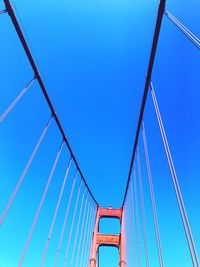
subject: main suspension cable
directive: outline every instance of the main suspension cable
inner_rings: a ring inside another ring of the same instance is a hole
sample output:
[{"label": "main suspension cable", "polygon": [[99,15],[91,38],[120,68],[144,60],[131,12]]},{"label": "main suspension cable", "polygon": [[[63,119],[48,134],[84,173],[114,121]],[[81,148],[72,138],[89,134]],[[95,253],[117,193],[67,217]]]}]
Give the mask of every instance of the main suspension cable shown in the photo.
[{"label": "main suspension cable", "polygon": [[141,125],[142,124],[143,116],[145,108],[147,97],[149,86],[149,82],[151,81],[151,77],[154,64],[157,47],[160,32],[163,16],[164,13],[166,0],[160,0],[158,11],[156,24],[154,34],[151,51],[149,62],[146,79],[144,87],[143,95],[138,120],[136,131],[133,148],[131,160],[128,177],[124,196],[122,204],[122,208],[124,205],[131,177],[132,169],[134,163],[135,155],[137,148]]},{"label": "main suspension cable", "polygon": [[98,203],[94,197],[86,181],[77,161],[70,145],[58,116],[52,103],[49,96],[39,71],[36,64],[29,47],[22,31],[19,24],[10,1],[11,0],[3,0],[5,4],[6,9],[10,17],[18,36],[23,47],[30,64],[34,73],[34,75],[38,82],[40,86],[41,90],[50,110],[51,110],[52,116],[54,117],[56,124],[65,143],[78,170],[81,177],[91,196],[96,204],[98,205]]}]

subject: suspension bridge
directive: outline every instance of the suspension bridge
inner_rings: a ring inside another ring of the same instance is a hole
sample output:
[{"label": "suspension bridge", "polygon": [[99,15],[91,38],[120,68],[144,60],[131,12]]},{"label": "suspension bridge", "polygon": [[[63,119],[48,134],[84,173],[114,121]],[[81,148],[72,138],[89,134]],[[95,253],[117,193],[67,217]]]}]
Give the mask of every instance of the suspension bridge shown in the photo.
[{"label": "suspension bridge", "polygon": [[[16,198],[21,194],[28,174],[35,159],[42,151],[41,147],[53,124],[57,127],[61,141],[57,146],[57,151],[44,185],[39,193],[40,201],[34,205],[34,215],[31,220],[27,220],[26,226],[24,223],[20,226],[25,229],[26,235],[20,238],[19,243],[23,243],[23,248],[19,245],[20,251],[16,248],[18,260],[10,265],[13,249],[8,257],[1,256],[0,267],[19,266],[33,266],[26,259],[32,242],[41,243],[37,250],[42,247],[40,254],[40,259],[35,266],[93,267],[101,266],[98,255],[100,246],[107,246],[116,247],[119,252],[119,266],[124,267],[136,266],[140,267],[144,266],[148,267],[153,266],[150,259],[151,244],[148,238],[148,225],[146,205],[144,194],[144,164],[147,171],[150,204],[153,229],[151,235],[155,236],[156,245],[154,255],[160,267],[166,266],[161,232],[159,226],[159,217],[157,211],[157,202],[154,186],[154,179],[151,167],[151,155],[149,151],[148,135],[146,131],[144,114],[148,96],[151,100],[151,104],[154,109],[171,177],[172,184],[177,203],[179,215],[181,219],[187,247],[187,252],[190,258],[190,264],[182,267],[200,267],[198,255],[198,247],[195,242],[196,238],[193,234],[175,166],[169,144],[156,94],[157,89],[152,80],[152,74],[164,15],[169,21],[188,41],[193,49],[200,50],[200,40],[174,15],[165,7],[165,0],[160,0],[158,8],[148,67],[137,124],[127,182],[123,199],[121,206],[116,208],[108,207],[101,207],[98,201],[93,194],[86,180],[73,151],[59,117],[49,96],[42,76],[35,61],[16,15],[10,0],[4,0],[4,7],[0,12],[2,25],[5,16],[9,16],[11,27],[15,30],[31,68],[33,76],[27,84],[9,105],[0,116],[0,121],[2,128],[9,115],[14,113],[16,108],[34,84],[38,82],[43,97],[50,113],[37,140],[11,193],[3,203],[4,207],[0,211],[0,237],[3,234],[9,245],[15,237],[7,230],[7,226],[16,222],[11,220],[9,214],[14,212]],[[49,228],[45,230],[45,242],[40,242],[41,232],[37,234],[37,240],[34,240],[34,235],[37,230],[37,225],[46,202],[51,201],[48,196],[57,169],[61,160],[64,172],[62,179],[59,183],[60,189],[55,193],[53,206],[50,211]],[[100,232],[99,223],[102,218],[120,220],[120,230],[118,234]],[[48,253],[53,254],[53,261],[47,263]],[[68,158],[63,160],[62,155],[67,153]],[[58,216],[62,217],[61,223],[57,223]],[[59,212],[61,208],[65,211],[60,216]],[[47,164],[44,156],[42,164]],[[25,202],[29,206],[28,200],[21,198]],[[58,239],[53,238],[56,231]],[[141,137],[142,143],[138,144]],[[4,249],[0,249],[1,254]]]}]

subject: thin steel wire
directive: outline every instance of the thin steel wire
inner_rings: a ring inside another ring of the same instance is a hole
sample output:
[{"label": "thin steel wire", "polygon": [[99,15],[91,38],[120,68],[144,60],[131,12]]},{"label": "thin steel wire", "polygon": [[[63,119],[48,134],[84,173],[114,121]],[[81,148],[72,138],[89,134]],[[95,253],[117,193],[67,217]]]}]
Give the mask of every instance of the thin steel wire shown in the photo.
[{"label": "thin steel wire", "polygon": [[86,232],[85,241],[85,249],[83,258],[83,262],[81,266],[85,266],[88,264],[86,263],[87,251],[89,246],[88,241],[89,243],[89,234],[91,222],[92,216],[92,205],[91,203],[91,208],[89,220]]},{"label": "thin steel wire", "polygon": [[89,241],[90,239],[90,235],[92,222],[93,214],[93,210],[92,208],[91,215],[91,216],[88,228],[87,238],[86,245],[86,249],[84,257],[84,261],[82,262],[85,262],[84,266],[88,266],[88,263],[90,259],[90,255],[87,254],[90,254],[91,250],[90,252],[90,245],[89,247],[90,243]]},{"label": "thin steel wire", "polygon": [[183,199],[179,184],[178,179],[170,150],[165,131],[157,101],[154,88],[152,83],[151,81],[150,85],[152,97],[157,117],[164,146],[170,170],[174,188],[179,208],[184,228],[187,240],[190,253],[192,261],[194,267],[199,267],[199,261],[198,256],[191,229],[184,202]]},{"label": "thin steel wire", "polygon": [[157,244],[158,253],[159,263],[161,267],[165,266],[164,265],[164,263],[162,249],[160,235],[157,213],[156,208],[156,203],[155,199],[153,183],[152,178],[151,168],[150,163],[148,150],[146,136],[144,124],[144,121],[142,124],[142,132],[144,148],[145,154],[146,162],[148,177],[150,193],[152,208],[154,224],[155,231]]},{"label": "thin steel wire", "polygon": [[146,221],[145,210],[144,197],[142,181],[141,168],[140,159],[139,148],[137,151],[137,156],[138,174],[139,183],[140,195],[141,210],[142,216],[142,225],[144,241],[145,259],[146,263],[146,267],[149,267],[149,260],[148,245],[147,238]]},{"label": "thin steel wire", "polygon": [[[88,227],[91,211],[91,206],[89,201],[88,203],[88,207],[85,225],[84,229],[84,233],[82,237],[82,242],[80,243],[84,244],[84,246],[82,250],[81,251],[80,259],[79,262],[79,266],[82,266],[83,256],[84,252],[86,247],[85,246],[86,240],[85,242],[86,236],[86,232]],[[78,264],[78,260],[77,258],[76,267],[78,267],[77,262]]]},{"label": "thin steel wire", "polygon": [[127,246],[129,240],[128,237],[128,233],[127,235],[128,231],[128,217],[127,202],[128,198],[127,196],[124,206],[123,210],[124,208],[124,219],[125,223],[124,224],[124,228],[126,240],[125,246],[126,252],[126,259],[127,265],[129,260],[128,255],[129,255],[128,250],[129,246]]},{"label": "thin steel wire", "polygon": [[87,233],[89,225],[89,223],[91,219],[92,207],[90,203],[89,204],[90,207],[88,208],[89,210],[87,223],[85,229],[83,240],[84,248],[84,250],[82,250],[80,261],[80,266],[85,266],[83,265],[84,259],[84,257],[87,245],[86,247],[86,245]]},{"label": "thin steel wire", "polygon": [[80,235],[79,240],[77,252],[75,256],[75,265],[73,266],[77,266],[77,264],[79,257],[81,247],[83,234],[84,225],[86,224],[84,224],[86,221],[86,211],[88,203],[88,193],[86,197],[85,204],[83,214],[81,227],[80,231]]},{"label": "thin steel wire", "polygon": [[1,10],[0,11],[0,15],[1,15],[7,12],[7,10],[5,9]]},{"label": "thin steel wire", "polygon": [[127,222],[128,224],[127,217],[127,198],[126,200],[123,208],[124,210],[124,229],[126,240],[125,246],[126,252],[126,261],[128,265],[128,259],[127,254],[128,256],[127,250],[128,252],[127,241],[128,243],[127,234]]},{"label": "thin steel wire", "polygon": [[96,215],[96,208],[93,208],[93,210],[91,218],[91,222],[89,227],[90,231],[89,232],[88,249],[86,253],[86,263],[87,265],[85,266],[89,266],[88,265],[90,258],[90,253],[92,245],[92,239],[94,226]]},{"label": "thin steel wire", "polygon": [[129,185],[129,187],[127,193],[127,195],[124,206],[125,214],[124,212],[125,223],[126,241],[126,252],[127,264],[131,266],[132,259],[133,257],[133,261],[135,265],[136,263],[134,260],[136,259],[135,246],[135,233],[134,212],[134,206],[132,192],[132,176]]},{"label": "thin steel wire", "polygon": [[58,199],[54,213],[54,214],[51,225],[49,231],[45,246],[42,254],[42,258],[41,260],[40,267],[43,267],[44,265],[47,252],[48,248],[50,242],[54,227],[57,216],[61,201],[65,187],[67,181],[68,175],[72,161],[72,158],[70,158],[69,163],[68,163],[64,178],[61,189],[59,195]]},{"label": "thin steel wire", "polygon": [[86,181],[80,168],[67,138],[61,123],[56,112],[54,107],[51,101],[43,81],[34,59],[27,42],[19,24],[12,6],[10,0],[3,0],[5,4],[6,9],[10,17],[15,29],[21,43],[23,47],[30,64],[37,80],[40,86],[40,88],[51,112],[55,120],[56,124],[69,151],[78,170],[81,177],[91,196],[97,205],[98,205],[98,203],[94,197]]},{"label": "thin steel wire", "polygon": [[[135,203],[133,193],[133,184],[132,177],[131,175],[130,188],[130,206],[131,204],[130,209],[131,209],[130,216],[130,230],[131,228],[132,230],[132,236],[133,242],[132,240],[133,256],[133,265],[136,266],[137,264],[137,252],[136,254],[137,247],[137,243],[136,238],[135,238],[137,234],[136,232],[137,230],[135,229],[136,225],[135,220]],[[130,231],[130,237],[131,235],[131,230]]]},{"label": "thin steel wire", "polygon": [[[130,193],[130,189],[129,187],[127,198],[125,213],[126,228],[126,241],[125,246],[126,244],[126,250],[127,266],[132,266],[134,263],[134,267],[136,262],[134,261],[136,256],[135,252],[134,239],[135,236],[134,231],[134,227],[135,225],[133,221],[132,210],[131,203],[132,205],[131,197],[129,200]],[[131,183],[130,181],[130,185],[131,187]]]},{"label": "thin steel wire", "polygon": [[66,250],[64,260],[64,267],[66,267],[67,258],[68,258],[69,249],[71,241],[73,231],[74,227],[74,223],[77,210],[80,194],[82,183],[82,179],[81,181],[78,189],[77,198],[76,196],[76,201],[74,209],[73,216],[71,224],[69,236],[68,238]]},{"label": "thin steel wire", "polygon": [[134,182],[133,184],[134,188],[134,192],[135,208],[136,225],[137,244],[138,252],[138,266],[140,267],[142,266],[141,255],[140,240],[140,236],[139,221],[138,204],[138,200],[137,187],[136,174],[136,170],[135,167],[133,171],[134,175]]},{"label": "thin steel wire", "polygon": [[41,143],[44,138],[45,134],[46,134],[51,122],[53,118],[52,115],[45,127],[34,149],[23,171],[21,176],[16,185],[9,200],[2,214],[1,215],[0,220],[0,224],[1,226],[6,217],[9,210],[10,209],[12,204],[25,177],[30,167],[41,144]]},{"label": "thin steel wire", "polygon": [[72,199],[77,176],[78,175],[78,171],[76,170],[73,181],[72,186],[70,191],[70,195],[67,206],[65,215],[62,228],[60,236],[58,245],[56,253],[56,255],[54,263],[54,267],[58,266],[57,265],[58,260],[61,248],[64,235],[65,230],[68,217],[68,215]]},{"label": "thin steel wire", "polygon": [[71,267],[73,264],[74,260],[75,252],[77,241],[78,236],[79,232],[80,220],[81,222],[82,214],[83,203],[84,201],[85,193],[83,193],[81,202],[79,214],[78,218],[78,222],[76,227],[75,238],[73,243],[74,243],[73,247],[71,260],[70,265]]},{"label": "thin steel wire", "polygon": [[[135,235],[134,234],[134,225],[133,209],[132,204],[133,206],[131,192],[132,181],[130,181],[129,188],[127,195],[126,202],[126,213],[125,213],[127,225],[126,230],[127,228],[126,245],[126,253],[128,262],[126,263],[131,264],[132,258],[133,256],[133,262],[134,260],[135,254],[134,239]],[[132,235],[132,240],[131,238]],[[134,242],[131,242],[132,241]]]},{"label": "thin steel wire", "polygon": [[135,210],[133,196],[132,179],[132,175],[131,177],[130,186],[128,192],[129,195],[127,197],[128,201],[127,202],[127,208],[129,212],[127,213],[128,219],[128,236],[129,242],[127,243],[128,249],[129,247],[129,252],[128,252],[130,256],[129,259],[131,265],[131,263],[136,267],[136,260],[137,262],[136,254],[136,250],[135,227]]},{"label": "thin steel wire", "polygon": [[168,19],[185,35],[199,50],[200,48],[200,39],[196,36],[184,25],[174,16],[168,11],[166,9],[164,13]]},{"label": "thin steel wire", "polygon": [[28,82],[28,83],[18,95],[10,105],[4,112],[0,117],[0,123],[4,120],[13,109],[22,97],[28,90],[31,86],[35,80],[37,78],[33,77],[35,78],[31,79],[32,80]]},{"label": "thin steel wire", "polygon": [[48,179],[44,190],[37,210],[30,230],[24,247],[21,257],[19,261],[18,267],[21,267],[23,263],[28,247],[30,243],[31,239],[32,236],[36,225],[42,208],[44,201],[46,197],[46,195],[48,191],[52,178],[56,168],[60,155],[61,154],[64,143],[64,141],[63,140],[58,151],[52,168]]}]

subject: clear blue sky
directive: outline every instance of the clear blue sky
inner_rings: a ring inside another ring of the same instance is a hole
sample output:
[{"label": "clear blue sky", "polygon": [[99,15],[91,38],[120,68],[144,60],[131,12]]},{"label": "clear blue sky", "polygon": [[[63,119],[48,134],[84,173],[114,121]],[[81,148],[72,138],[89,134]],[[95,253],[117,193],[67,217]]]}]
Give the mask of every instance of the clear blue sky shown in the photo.
[{"label": "clear blue sky", "polygon": [[[51,98],[80,166],[93,193],[101,205],[106,207],[110,204],[114,207],[119,207],[122,201],[128,174],[136,125],[146,74],[158,5],[158,1],[140,0],[112,0],[90,1],[63,0],[57,1],[48,0],[38,1],[12,0],[18,18],[32,51]],[[200,112],[199,75],[200,68],[199,51],[164,17],[152,79],[154,84],[183,194],[198,250],[200,254],[200,185],[199,176],[200,126],[199,122]],[[0,210],[1,212],[11,192],[50,113],[36,82],[19,104],[0,127]],[[152,171],[154,180],[161,234],[166,265],[171,267],[180,266],[187,267],[191,266],[178,210],[151,100],[149,96],[145,113],[146,130],[152,164]],[[4,234],[0,233],[0,267],[15,267],[29,229],[32,216],[42,192],[52,162],[61,139],[55,125],[53,125],[30,172],[27,176],[5,224],[2,228]],[[0,115],[23,87],[34,76],[8,15],[0,15]],[[200,37],[199,17],[200,2],[196,0],[186,2],[169,0],[166,7],[195,34]],[[27,258],[32,262],[24,267],[36,267],[41,255],[42,243],[46,236],[45,231],[50,212],[42,212],[40,221]],[[152,266],[157,267],[158,263],[155,254],[155,239],[152,233],[152,223],[148,192],[146,184],[144,186],[145,193],[149,235],[149,243],[152,244],[151,255]],[[117,250],[101,249],[101,267],[117,267]],[[48,200],[53,203],[55,193],[59,190],[61,180],[55,182]],[[67,151],[62,156],[57,175],[65,171],[61,163],[68,159]],[[109,231],[110,223],[102,222],[102,231]],[[143,163],[142,171],[146,182],[146,169]],[[54,205],[45,205],[52,212]],[[0,0],[0,8],[5,7]],[[114,228],[118,229],[117,223]]]}]

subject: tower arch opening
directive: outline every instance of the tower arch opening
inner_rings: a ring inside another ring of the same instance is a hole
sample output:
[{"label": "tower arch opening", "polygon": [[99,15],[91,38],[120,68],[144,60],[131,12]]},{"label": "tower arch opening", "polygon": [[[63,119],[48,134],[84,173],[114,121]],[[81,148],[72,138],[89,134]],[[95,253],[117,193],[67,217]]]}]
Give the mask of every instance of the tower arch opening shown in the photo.
[{"label": "tower arch opening", "polygon": [[116,218],[101,218],[99,221],[99,227],[98,232],[104,234],[118,234],[119,236],[120,232],[120,220]]},{"label": "tower arch opening", "polygon": [[[117,248],[115,247],[109,247],[101,246],[99,247],[98,256],[98,267],[118,267],[119,265],[119,252]],[[112,262],[109,260],[112,259]]]}]

